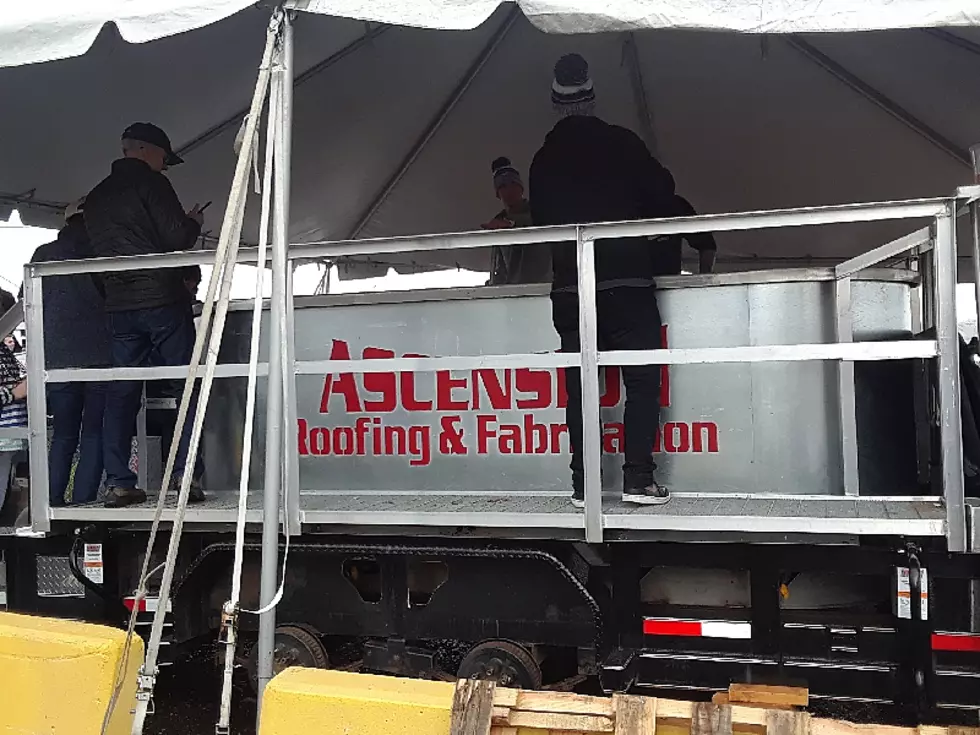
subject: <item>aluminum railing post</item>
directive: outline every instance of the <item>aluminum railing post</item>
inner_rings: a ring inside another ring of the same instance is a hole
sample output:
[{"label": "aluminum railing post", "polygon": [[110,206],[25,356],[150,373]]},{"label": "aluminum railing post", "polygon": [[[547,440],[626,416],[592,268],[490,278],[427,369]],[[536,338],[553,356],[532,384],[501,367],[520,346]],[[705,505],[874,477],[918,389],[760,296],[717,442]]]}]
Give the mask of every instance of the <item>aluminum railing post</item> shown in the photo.
[{"label": "aluminum railing post", "polygon": [[585,538],[588,543],[601,543],[603,539],[602,490],[601,471],[601,427],[597,338],[596,282],[595,265],[595,240],[583,237],[582,228],[576,227],[579,309],[580,357],[580,371],[582,406],[585,513]]},{"label": "aluminum railing post", "polygon": [[[841,434],[843,484],[845,495],[856,496],[860,494],[859,479],[855,384],[855,363],[851,361],[837,361],[836,368],[838,383],[838,404]],[[853,335],[851,309],[851,279],[847,277],[834,281],[835,309],[835,338],[838,343],[848,343],[853,341]]]},{"label": "aluminum railing post", "polygon": [[290,206],[290,182],[291,142],[294,77],[293,48],[293,18],[287,18],[284,30],[282,59],[283,71],[283,82],[281,86],[283,113],[280,135],[283,163],[286,173],[282,180],[283,218],[283,245],[280,251],[274,251],[274,256],[282,258],[281,269],[285,278],[282,309],[285,316],[284,328],[283,375],[283,406],[285,414],[285,430],[283,434],[283,446],[284,456],[283,469],[286,504],[284,511],[283,523],[288,535],[298,535],[301,531],[297,421],[297,397],[295,373],[295,322],[293,285],[294,281],[294,265],[288,258],[288,229]]},{"label": "aluminum railing post", "polygon": [[35,533],[48,533],[51,527],[49,515],[49,477],[46,397],[45,354],[43,332],[43,310],[42,277],[34,273],[34,267],[30,264],[25,267],[24,290],[24,313],[26,326],[28,391],[27,401],[28,415],[30,481],[30,508],[31,530]]},{"label": "aluminum railing post", "polygon": [[935,221],[936,242],[933,259],[935,274],[935,310],[938,353],[938,381],[940,450],[942,487],[947,516],[947,547],[949,552],[966,552],[966,533],[960,393],[959,339],[956,317],[956,241],[955,200],[948,205],[946,213],[937,217]]}]

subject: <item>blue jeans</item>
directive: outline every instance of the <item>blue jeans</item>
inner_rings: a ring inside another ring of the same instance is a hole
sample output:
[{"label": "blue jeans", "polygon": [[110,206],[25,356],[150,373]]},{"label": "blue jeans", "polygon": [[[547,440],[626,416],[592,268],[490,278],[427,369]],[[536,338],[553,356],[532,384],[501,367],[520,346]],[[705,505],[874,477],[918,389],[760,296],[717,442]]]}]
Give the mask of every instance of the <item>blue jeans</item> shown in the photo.
[{"label": "blue jeans", "polygon": [[[188,365],[192,355],[195,338],[195,331],[192,313],[188,305],[175,304],[159,307],[109,313],[109,324],[112,335],[112,356],[116,367],[143,367],[162,364],[168,366]],[[132,440],[141,402],[142,382],[116,381],[108,384],[105,413],[104,434],[106,485],[130,489],[136,487],[137,477],[129,468]],[[190,419],[193,414],[197,400],[197,386],[195,386],[188,416],[179,442],[175,468],[176,475],[181,474],[185,468],[193,423]],[[198,453],[194,474],[197,479],[203,472],[203,463]]]},{"label": "blue jeans", "polygon": [[72,498],[74,503],[86,503],[95,501],[103,475],[103,417],[105,405],[105,387],[103,383],[66,383],[62,384],[49,384],[47,390],[47,407],[53,419],[52,436],[49,454],[49,498],[52,506],[64,505],[65,493],[70,479],[72,462],[75,452],[79,449],[79,458],[75,473]]}]

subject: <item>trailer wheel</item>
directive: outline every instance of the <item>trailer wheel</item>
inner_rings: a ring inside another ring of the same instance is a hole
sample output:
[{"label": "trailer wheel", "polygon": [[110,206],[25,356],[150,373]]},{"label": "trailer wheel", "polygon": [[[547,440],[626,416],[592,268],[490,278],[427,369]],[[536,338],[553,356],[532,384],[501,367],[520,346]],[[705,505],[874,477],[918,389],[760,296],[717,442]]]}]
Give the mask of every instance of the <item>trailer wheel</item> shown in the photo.
[{"label": "trailer wheel", "polygon": [[[330,665],[328,654],[319,638],[305,626],[297,625],[283,625],[276,628],[273,668],[273,675],[277,675],[287,668],[296,666],[327,669]],[[258,644],[252,646],[248,659],[248,673],[253,690],[258,692],[258,676],[257,672]]]},{"label": "trailer wheel", "polygon": [[542,674],[540,666],[530,653],[520,645],[505,640],[492,640],[483,642],[473,647],[466,655],[461,663],[457,674],[459,678],[471,679],[492,680],[503,686],[534,690],[540,689],[542,684]]}]

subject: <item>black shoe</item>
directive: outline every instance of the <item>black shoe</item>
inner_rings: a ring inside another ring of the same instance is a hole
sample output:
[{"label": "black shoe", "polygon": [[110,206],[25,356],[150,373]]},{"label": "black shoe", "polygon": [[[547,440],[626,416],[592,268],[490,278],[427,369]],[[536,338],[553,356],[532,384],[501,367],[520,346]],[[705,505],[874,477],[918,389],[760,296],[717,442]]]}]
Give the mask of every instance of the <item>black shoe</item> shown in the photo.
[{"label": "black shoe", "polygon": [[654,479],[648,485],[636,487],[625,486],[623,494],[623,501],[633,503],[647,505],[662,505],[666,503],[670,500],[670,492],[665,488],[660,486]]},{"label": "black shoe", "polygon": [[[188,502],[193,503],[199,503],[205,501],[206,497],[201,480],[199,478],[191,480],[189,492]],[[182,477],[176,476],[171,479],[170,491],[176,497],[179,493],[182,481]]]},{"label": "black shoe", "polygon": [[142,489],[136,488],[127,488],[116,486],[109,486],[106,490],[104,505],[107,508],[120,508],[135,504],[143,503],[147,499],[146,494]]},{"label": "black shoe", "polygon": [[576,508],[580,509],[584,509],[585,505],[584,488],[584,477],[583,473],[573,471],[573,475],[572,480],[573,490],[571,498],[572,505]]}]

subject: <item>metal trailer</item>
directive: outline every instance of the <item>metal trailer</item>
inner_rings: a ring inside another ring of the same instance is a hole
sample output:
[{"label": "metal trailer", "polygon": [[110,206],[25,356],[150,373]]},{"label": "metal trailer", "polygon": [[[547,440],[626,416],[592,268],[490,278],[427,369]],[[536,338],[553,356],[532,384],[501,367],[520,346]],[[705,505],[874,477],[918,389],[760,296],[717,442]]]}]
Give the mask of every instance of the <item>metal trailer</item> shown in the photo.
[{"label": "metal trailer", "polygon": [[[544,290],[530,287],[362,296],[293,298],[285,278],[284,338],[267,340],[263,376],[286,354],[283,455],[285,501],[279,521],[281,553],[289,552],[276,636],[277,661],[323,666],[358,658],[366,669],[437,677],[484,675],[524,686],[567,687],[594,675],[606,691],[633,688],[710,691],[735,680],[803,682],[816,697],[895,704],[908,721],[980,710],[980,608],[974,507],[964,497],[959,350],[955,310],[955,207],[976,200],[972,187],[949,198],[501,232],[291,245],[288,264],[355,254],[577,240],[580,266],[582,354],[557,354]],[[664,279],[661,284],[667,343],[656,351],[600,353],[595,349],[594,248],[605,237],[814,225],[888,219],[928,219],[930,227],[829,269]],[[30,390],[30,524],[4,536],[9,608],[119,623],[135,588],[152,508],[48,507],[44,392]],[[167,626],[171,655],[217,634],[228,592],[242,439],[243,349],[249,337],[246,305],[228,318],[217,376],[221,379],[206,422],[205,460],[211,498],[187,512]],[[665,366],[664,421],[655,451],[676,497],[662,508],[628,508],[615,498],[621,395],[614,366],[645,363]],[[183,368],[44,369],[41,280],[60,275],[208,263],[212,254],[192,253],[29,265],[25,291],[31,386],[60,381],[180,378]],[[586,424],[586,509],[576,512],[568,502],[561,368],[582,367]],[[242,606],[258,604],[265,444],[257,439],[249,502]],[[151,442],[142,442],[139,463],[153,477]],[[138,603],[147,615],[158,605],[153,595]],[[242,251],[238,262],[256,262],[255,251]]]}]

